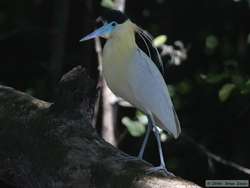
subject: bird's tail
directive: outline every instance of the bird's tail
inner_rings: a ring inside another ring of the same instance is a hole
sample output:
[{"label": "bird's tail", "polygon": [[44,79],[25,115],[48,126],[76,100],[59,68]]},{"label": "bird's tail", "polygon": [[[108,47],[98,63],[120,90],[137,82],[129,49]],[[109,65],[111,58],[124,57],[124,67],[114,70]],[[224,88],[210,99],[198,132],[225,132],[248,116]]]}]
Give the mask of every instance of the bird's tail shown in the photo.
[{"label": "bird's tail", "polygon": [[177,135],[173,137],[177,138],[180,134],[181,132],[180,120],[179,122],[179,120],[176,112],[173,106],[173,110],[175,121],[177,131]]},{"label": "bird's tail", "polygon": [[176,139],[178,138],[181,132],[181,128],[179,120],[176,112],[173,106],[172,110],[173,109],[174,120],[173,124],[174,123],[173,129],[170,131],[164,123],[158,118],[156,118],[158,117],[154,115],[154,118],[156,122],[156,125],[160,127],[162,129],[166,131]]}]

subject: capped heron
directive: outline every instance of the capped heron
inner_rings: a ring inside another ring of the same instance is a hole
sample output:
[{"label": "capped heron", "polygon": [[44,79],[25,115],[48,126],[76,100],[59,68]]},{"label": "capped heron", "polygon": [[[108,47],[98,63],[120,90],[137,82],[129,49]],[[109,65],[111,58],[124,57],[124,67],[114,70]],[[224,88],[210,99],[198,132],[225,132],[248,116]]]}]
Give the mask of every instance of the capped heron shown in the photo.
[{"label": "capped heron", "polygon": [[[152,171],[162,170],[167,174],[171,174],[167,171],[163,156],[159,132],[156,126],[157,126],[166,131],[175,138],[177,138],[181,131],[180,124],[169,94],[168,89],[162,74],[163,71],[156,66],[157,60],[161,66],[161,58],[156,48],[153,48],[158,56],[154,61],[151,55],[152,50],[152,39],[150,35],[145,32],[135,24],[124,14],[119,11],[113,10],[108,10],[101,18],[104,22],[103,26],[81,39],[80,42],[99,37],[103,37],[107,39],[103,51],[103,74],[110,89],[118,96],[129,102],[142,111],[147,115],[149,121],[147,130],[138,156],[141,160],[149,137],[151,129],[156,137],[160,159],[160,166],[152,168]],[[145,52],[139,48],[134,36],[138,33],[147,48],[147,52]]]}]

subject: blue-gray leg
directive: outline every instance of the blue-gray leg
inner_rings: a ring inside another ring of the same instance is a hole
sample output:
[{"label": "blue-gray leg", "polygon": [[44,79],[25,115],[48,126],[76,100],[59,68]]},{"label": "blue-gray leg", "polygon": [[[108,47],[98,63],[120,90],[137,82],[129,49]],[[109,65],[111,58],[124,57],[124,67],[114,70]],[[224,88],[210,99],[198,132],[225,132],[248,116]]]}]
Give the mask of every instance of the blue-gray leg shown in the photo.
[{"label": "blue-gray leg", "polygon": [[[140,149],[139,154],[137,158],[130,156],[125,158],[128,160],[139,160],[137,159],[141,160],[143,159],[143,155],[148,141],[150,133],[153,128],[151,123],[148,123],[148,124],[146,132],[142,145]],[[149,115],[148,118],[149,119],[150,119]],[[123,157],[122,159],[124,159]]]},{"label": "blue-gray leg", "polygon": [[[150,123],[148,123],[147,129],[143,142],[141,147],[140,150],[138,157],[140,159],[144,158],[143,157],[143,156],[145,149],[146,145],[148,141],[149,136],[152,129],[152,124]],[[148,118],[149,120],[149,115]]]},{"label": "blue-gray leg", "polygon": [[149,173],[151,173],[157,171],[163,171],[166,175],[175,176],[172,173],[167,170],[164,159],[162,149],[160,138],[160,134],[158,129],[157,128],[153,117],[152,114],[149,114],[149,125],[150,123],[152,128],[153,126],[153,129],[152,129],[156,138],[157,142],[158,148],[160,159],[160,166],[151,168],[149,171]]}]

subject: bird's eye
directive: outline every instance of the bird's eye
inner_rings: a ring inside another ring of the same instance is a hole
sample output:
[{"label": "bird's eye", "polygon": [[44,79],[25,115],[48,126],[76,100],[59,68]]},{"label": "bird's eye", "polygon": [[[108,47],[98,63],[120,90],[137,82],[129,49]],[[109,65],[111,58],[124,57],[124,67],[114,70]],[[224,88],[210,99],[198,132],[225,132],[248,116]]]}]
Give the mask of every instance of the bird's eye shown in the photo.
[{"label": "bird's eye", "polygon": [[111,25],[114,27],[115,25],[116,27],[116,23],[114,21]]}]

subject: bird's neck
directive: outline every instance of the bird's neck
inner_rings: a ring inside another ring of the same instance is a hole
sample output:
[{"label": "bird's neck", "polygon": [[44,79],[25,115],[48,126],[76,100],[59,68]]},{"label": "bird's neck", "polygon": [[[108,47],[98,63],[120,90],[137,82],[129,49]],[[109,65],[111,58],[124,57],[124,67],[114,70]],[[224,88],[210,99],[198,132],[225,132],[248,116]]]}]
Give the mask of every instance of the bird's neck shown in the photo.
[{"label": "bird's neck", "polygon": [[[108,77],[107,75],[114,74],[110,72],[115,72],[120,74],[117,75],[122,75],[126,68],[129,63],[130,62],[131,62],[130,58],[133,58],[135,52],[137,47],[135,41],[135,35],[133,27],[133,23],[129,21],[125,22],[127,23],[121,24],[120,24],[112,34],[108,41],[106,43],[103,50],[103,66],[104,74]],[[116,71],[110,71],[112,70],[110,69],[114,70]]]},{"label": "bird's neck", "polygon": [[113,44],[114,45],[118,47],[116,48],[123,48],[127,49],[127,50],[132,48],[132,49],[136,47],[135,38],[135,24],[134,24],[129,20],[124,23],[118,26],[118,27],[113,33],[110,39]]}]

